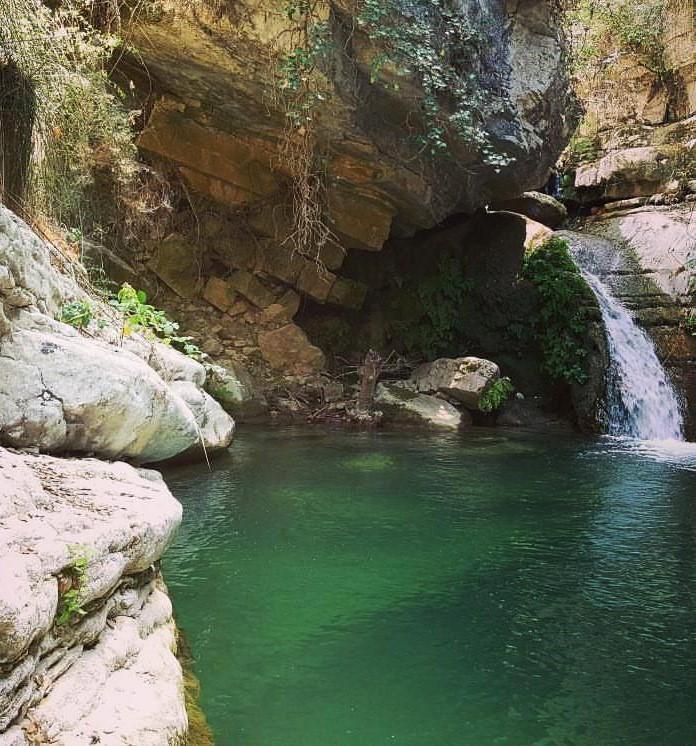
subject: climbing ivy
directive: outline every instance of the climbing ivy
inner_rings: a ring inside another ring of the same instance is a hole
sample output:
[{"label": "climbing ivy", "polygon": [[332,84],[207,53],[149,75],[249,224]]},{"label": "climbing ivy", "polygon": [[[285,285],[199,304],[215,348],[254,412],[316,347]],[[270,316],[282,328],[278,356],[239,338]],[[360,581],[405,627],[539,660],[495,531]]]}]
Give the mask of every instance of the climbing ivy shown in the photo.
[{"label": "climbing ivy", "polygon": [[541,346],[543,357],[543,368],[551,377],[571,383],[585,384],[588,379],[585,362],[588,351],[586,337],[588,318],[588,307],[594,300],[592,293],[572,259],[567,242],[559,237],[551,237],[524,258],[523,277],[535,284],[539,295],[539,306],[537,314],[533,320],[534,332]]},{"label": "climbing ivy", "polygon": [[[450,139],[456,138],[479,151],[485,162],[498,168],[511,162],[511,158],[494,150],[483,124],[483,101],[477,73],[477,64],[482,36],[481,24],[468,16],[463,4],[456,5],[445,0],[365,0],[357,17],[358,26],[383,50],[373,58],[371,65],[371,82],[377,82],[383,67],[388,64],[403,78],[416,76],[424,93],[419,109],[426,127],[417,137],[424,150],[432,156],[448,153]],[[400,84],[390,82],[389,86],[398,90]]]}]

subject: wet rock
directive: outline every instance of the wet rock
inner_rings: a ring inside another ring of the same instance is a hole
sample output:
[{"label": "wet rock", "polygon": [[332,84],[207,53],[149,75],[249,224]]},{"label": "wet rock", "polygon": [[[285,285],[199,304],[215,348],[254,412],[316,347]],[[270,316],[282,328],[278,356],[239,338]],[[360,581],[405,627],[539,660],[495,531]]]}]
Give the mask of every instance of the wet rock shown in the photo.
[{"label": "wet rock", "polygon": [[170,384],[170,388],[184,401],[196,420],[199,437],[199,442],[190,448],[195,451],[202,444],[208,452],[225,449],[231,444],[235,428],[235,422],[225,411],[217,401],[194,384],[186,381],[175,381]]},{"label": "wet rock", "polygon": [[484,359],[473,357],[451,358],[441,358],[432,362],[423,364],[413,372],[411,379],[417,391],[425,393],[439,393],[446,396],[450,399],[460,402],[466,407],[473,410],[478,410],[481,397],[488,386],[500,376],[500,370],[496,364]]},{"label": "wet rock", "polygon": [[382,411],[385,423],[407,426],[423,427],[428,429],[457,430],[463,425],[470,424],[471,419],[468,413],[460,411],[448,402],[440,398],[418,392],[414,387],[402,384],[389,384],[381,383],[377,385],[375,400],[375,408]]}]

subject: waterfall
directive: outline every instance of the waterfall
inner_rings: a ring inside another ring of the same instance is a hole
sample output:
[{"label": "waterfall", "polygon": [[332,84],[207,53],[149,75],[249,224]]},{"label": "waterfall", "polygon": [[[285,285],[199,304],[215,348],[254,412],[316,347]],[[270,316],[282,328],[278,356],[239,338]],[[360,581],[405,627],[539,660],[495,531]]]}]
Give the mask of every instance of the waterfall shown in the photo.
[{"label": "waterfall", "polygon": [[607,399],[608,431],[611,435],[632,437],[643,440],[683,440],[683,422],[679,401],[666,372],[657,356],[652,342],[645,331],[636,324],[629,313],[611,294],[599,277],[581,268],[582,274],[597,298],[607,335],[610,363],[607,379]]}]

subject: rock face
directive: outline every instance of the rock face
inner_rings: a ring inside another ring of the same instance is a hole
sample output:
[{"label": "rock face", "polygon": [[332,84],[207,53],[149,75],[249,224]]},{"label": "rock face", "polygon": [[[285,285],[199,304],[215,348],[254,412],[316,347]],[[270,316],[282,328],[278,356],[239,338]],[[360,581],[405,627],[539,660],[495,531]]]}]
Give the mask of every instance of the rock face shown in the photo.
[{"label": "rock face", "polygon": [[596,216],[581,223],[582,233],[565,234],[574,245],[576,251],[583,252],[595,272],[644,327],[654,341],[658,354],[685,400],[687,419],[687,435],[693,439],[695,433],[696,391],[696,338],[688,334],[684,326],[685,315],[692,306],[693,283],[695,278],[696,240],[693,231],[692,206],[687,203],[668,207],[648,207]]},{"label": "rock face", "polygon": [[454,359],[443,358],[419,366],[414,372],[411,379],[415,385],[417,391],[430,394],[435,393],[443,394],[448,398],[462,403],[467,409],[478,410],[482,395],[492,382],[499,378],[500,374],[499,368],[494,362],[474,357],[463,357]]},{"label": "rock face", "polygon": [[[578,76],[578,93],[586,109],[586,117],[571,145],[566,162],[569,177],[575,181],[566,188],[566,197],[588,204],[642,197],[660,201],[674,199],[685,192],[694,191],[689,185],[696,171],[696,0],[667,0],[659,10],[664,22],[664,31],[651,48],[639,43],[622,47],[621,34],[602,40],[602,52],[590,68]],[[591,46],[594,39],[585,32],[584,44]]]},{"label": "rock face", "polygon": [[125,464],[24,455],[0,449],[0,698],[0,745],[22,746],[48,742],[64,746],[117,743],[129,746],[165,746],[182,741],[187,723],[183,699],[181,670],[174,655],[175,631],[169,602],[155,567],[181,518],[181,508],[157,473],[135,469]]},{"label": "rock face", "polygon": [[402,426],[423,427],[439,430],[458,430],[461,426],[471,424],[471,418],[448,402],[440,398],[420,393],[412,385],[404,384],[388,384],[380,383],[377,387],[375,399],[375,404],[378,410],[382,411],[386,422]]},{"label": "rock face", "polygon": [[[146,112],[138,144],[147,157],[179,176],[194,208],[182,211],[166,238],[125,259],[148,269],[164,289],[163,298],[194,333],[207,335],[205,350],[225,366],[243,363],[257,380],[285,375],[288,364],[271,353],[269,339],[288,335],[301,303],[358,312],[366,302],[367,285],[340,272],[348,255],[378,252],[390,236],[410,236],[459,212],[470,212],[496,199],[502,200],[543,184],[573,125],[564,63],[565,43],[556,4],[545,0],[465,0],[455,8],[463,26],[471,25],[473,42],[461,49],[433,23],[431,43],[457,61],[461,83],[476,77],[473,118],[479,135],[455,136],[457,113],[442,103],[447,156],[431,158],[423,148],[426,100],[419,79],[403,65],[379,64],[384,52],[356,16],[361,9],[340,0],[320,4],[321,21],[326,22],[327,54],[312,77],[321,93],[310,124],[289,131],[288,99],[293,97],[281,65],[296,48],[297,13],[290,18],[272,0],[253,0],[238,14],[231,4],[194,3],[165,0],[155,13],[142,13],[127,29],[130,50],[121,56],[116,76],[135,97],[134,107]],[[313,220],[321,220],[335,239],[318,248],[295,239],[298,166],[288,154],[300,141],[310,145],[305,159],[319,170],[311,179],[321,194]],[[302,369],[316,369],[323,360],[314,352]],[[484,154],[477,136],[488,143]]]},{"label": "rock face", "polygon": [[[569,131],[567,89],[563,61],[564,48],[559,15],[547,1],[464,3],[458,9],[477,29],[476,60],[467,71],[477,74],[487,135],[494,151],[517,159],[507,166],[486,165],[471,143],[453,141],[455,159],[423,164],[416,173],[410,162],[423,145],[403,135],[405,122],[410,116],[408,97],[424,98],[416,80],[386,64],[377,70],[372,62],[383,52],[356,18],[354,6],[338,1],[327,4],[327,21],[332,41],[324,84],[327,103],[319,117],[318,140],[331,143],[328,190],[331,223],[344,246],[378,251],[392,230],[402,233],[433,225],[454,212],[476,208],[494,197],[514,196],[543,182]],[[281,209],[264,219],[262,205],[271,196],[283,194],[288,169],[277,156],[284,140],[284,112],[262,60],[275,60],[289,51],[286,40],[293,27],[270,2],[255,0],[239,18],[209,18],[200,10],[195,16],[177,2],[164,3],[158,20],[142,20],[128,31],[138,58],[127,61],[124,72],[138,82],[144,66],[159,95],[140,140],[140,147],[172,162],[193,190],[231,208],[259,205],[256,226],[264,224],[267,237],[285,220]],[[237,53],[227,53],[232,43]],[[443,36],[441,45],[452,43]]]},{"label": "rock face", "polygon": [[[209,450],[228,446],[235,423],[202,389],[206,374],[202,365],[165,346],[136,336],[123,343],[113,312],[91,298],[73,281],[55,271],[51,264],[49,247],[7,209],[0,207],[0,272],[4,278],[0,288],[5,333],[0,336],[0,443],[17,447],[35,447],[48,452],[79,452],[150,462],[166,459],[197,446],[200,431]],[[103,319],[88,336],[57,320],[65,303],[77,300],[87,304]]]},{"label": "rock face", "polygon": [[514,199],[501,202],[497,202],[492,205],[493,209],[514,212],[525,216],[550,228],[558,228],[567,219],[568,215],[566,207],[552,196],[534,191],[529,191]]}]

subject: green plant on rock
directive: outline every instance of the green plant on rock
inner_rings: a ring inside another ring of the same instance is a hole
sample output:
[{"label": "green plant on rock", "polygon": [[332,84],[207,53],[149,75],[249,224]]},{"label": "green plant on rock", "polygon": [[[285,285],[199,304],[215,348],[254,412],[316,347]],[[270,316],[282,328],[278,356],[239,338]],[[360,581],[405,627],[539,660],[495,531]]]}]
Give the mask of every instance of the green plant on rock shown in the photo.
[{"label": "green plant on rock", "polygon": [[64,323],[68,324],[80,330],[84,329],[90,324],[94,317],[94,310],[92,304],[86,300],[75,300],[62,307],[60,320]]},{"label": "green plant on rock", "polygon": [[55,622],[56,626],[65,626],[84,616],[86,612],[83,607],[83,590],[88,576],[87,569],[89,561],[89,552],[82,546],[70,546],[71,561],[70,565],[58,574],[58,604]]},{"label": "green plant on rock", "polygon": [[552,378],[572,383],[584,384],[589,379],[584,362],[588,353],[587,342],[588,308],[594,301],[594,296],[571,257],[568,242],[554,235],[525,257],[522,275],[536,286],[539,296],[539,308],[533,323],[535,335],[540,344],[543,357],[543,368]]},{"label": "green plant on rock", "polygon": [[[375,56],[370,67],[371,83],[379,82],[381,71],[389,64],[399,77],[417,79],[423,91],[419,106],[424,128],[418,139],[423,149],[431,156],[448,154],[452,139],[459,140],[479,152],[485,162],[497,169],[510,163],[512,158],[495,150],[484,127],[482,89],[477,72],[480,46],[483,38],[482,22],[473,18],[463,7],[443,0],[365,0],[357,17],[358,25],[382,51]],[[398,90],[400,84],[391,82],[386,87]]]},{"label": "green plant on rock", "polygon": [[479,409],[483,412],[488,413],[497,411],[510,396],[514,390],[514,386],[508,377],[502,377],[493,381],[487,386],[479,400]]},{"label": "green plant on rock", "polygon": [[422,359],[431,359],[451,353],[459,335],[463,334],[464,322],[464,306],[471,288],[471,281],[466,278],[463,262],[459,257],[445,256],[440,259],[435,272],[421,279],[408,281],[397,293],[393,311],[399,317],[391,323],[392,335],[400,341],[408,352]]},{"label": "green plant on rock", "polygon": [[127,336],[137,332],[171,346],[188,356],[197,359],[203,358],[203,353],[192,341],[192,337],[178,335],[179,324],[169,319],[164,312],[147,303],[147,294],[141,290],[136,290],[128,283],[123,283],[116,296],[109,303],[120,312],[123,318],[122,335]]}]

